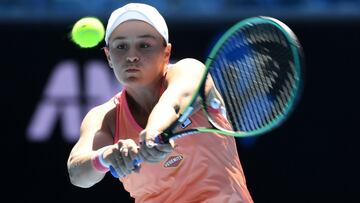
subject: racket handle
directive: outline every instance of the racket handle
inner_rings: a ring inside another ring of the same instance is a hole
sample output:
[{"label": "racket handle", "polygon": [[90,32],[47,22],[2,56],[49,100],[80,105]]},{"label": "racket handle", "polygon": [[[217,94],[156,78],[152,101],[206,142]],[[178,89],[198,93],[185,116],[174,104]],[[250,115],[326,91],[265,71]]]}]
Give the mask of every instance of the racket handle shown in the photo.
[{"label": "racket handle", "polygon": [[[141,167],[141,163],[144,161],[140,158],[136,159],[134,159],[133,162],[134,167],[134,171],[139,169]],[[110,165],[109,168],[110,172],[114,178],[122,178],[126,176],[124,176],[120,177],[117,173],[113,166]]]},{"label": "racket handle", "polygon": [[161,134],[155,137],[155,143],[160,144],[162,144],[169,143],[169,139],[165,136],[164,137],[164,133],[161,133]]},{"label": "racket handle", "polygon": [[119,176],[114,168],[113,168],[110,164],[109,169],[111,173],[114,178],[119,178]]},{"label": "racket handle", "polygon": [[168,143],[168,140],[166,140],[165,141],[164,136],[163,137],[161,133],[160,135],[156,136],[155,139],[154,138],[156,144],[163,144]]}]

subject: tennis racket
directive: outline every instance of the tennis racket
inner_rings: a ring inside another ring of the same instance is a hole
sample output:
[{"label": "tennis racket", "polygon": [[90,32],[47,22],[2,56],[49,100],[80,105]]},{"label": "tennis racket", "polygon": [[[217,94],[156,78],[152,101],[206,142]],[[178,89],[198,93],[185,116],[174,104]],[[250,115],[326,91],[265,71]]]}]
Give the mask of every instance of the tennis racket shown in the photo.
[{"label": "tennis racket", "polygon": [[[256,136],[266,133],[282,124],[291,114],[301,94],[303,77],[304,73],[302,48],[297,38],[290,28],[275,18],[259,16],[246,19],[237,23],[224,33],[214,46],[205,63],[206,67],[203,76],[195,94],[179,118],[166,130],[155,139],[157,143],[166,143],[170,140],[199,133],[219,133],[227,136],[242,137]],[[174,133],[174,129],[185,121],[193,113],[198,96],[202,99],[202,108],[212,127],[208,128],[203,127],[185,130]],[[224,108],[216,101],[211,101],[210,107],[206,103],[207,99],[204,93],[205,83],[209,73],[223,99]],[[232,125],[231,129],[225,127],[214,119],[209,112],[209,108],[223,109],[228,121]],[[109,168],[113,176],[117,177],[116,171],[111,167]],[[133,165],[138,165],[143,160],[138,160]]]}]

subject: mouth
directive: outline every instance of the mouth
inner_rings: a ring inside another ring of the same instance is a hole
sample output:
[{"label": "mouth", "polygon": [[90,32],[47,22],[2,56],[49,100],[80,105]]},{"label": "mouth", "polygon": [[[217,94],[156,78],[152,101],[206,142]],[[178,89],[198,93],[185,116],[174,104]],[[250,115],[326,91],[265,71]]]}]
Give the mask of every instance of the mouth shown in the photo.
[{"label": "mouth", "polygon": [[134,68],[128,68],[124,71],[127,73],[133,73],[138,72],[141,70]]},{"label": "mouth", "polygon": [[124,68],[124,72],[127,73],[135,73],[140,71],[140,68],[139,64],[126,64],[122,67]]}]

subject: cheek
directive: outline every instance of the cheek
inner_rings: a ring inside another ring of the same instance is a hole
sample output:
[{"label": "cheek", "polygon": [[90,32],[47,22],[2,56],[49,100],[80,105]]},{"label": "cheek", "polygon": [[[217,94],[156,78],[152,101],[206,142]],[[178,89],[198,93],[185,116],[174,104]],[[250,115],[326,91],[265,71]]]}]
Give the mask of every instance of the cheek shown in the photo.
[{"label": "cheek", "polygon": [[123,82],[123,77],[120,70],[121,70],[121,65],[119,65],[119,61],[117,60],[113,61],[112,62],[112,66],[111,68],[116,78],[119,82]]},{"label": "cheek", "polygon": [[121,74],[119,73],[117,68],[113,68],[113,71],[115,76],[120,83],[122,81]]},{"label": "cheek", "polygon": [[123,59],[124,58],[120,55],[118,55],[113,53],[109,56],[111,56],[111,60],[113,65],[116,65],[120,63]]},{"label": "cheek", "polygon": [[157,52],[153,52],[153,53],[146,55],[144,55],[143,61],[147,61],[147,62],[159,65],[163,64],[165,61],[165,56],[164,54],[160,52],[161,53]]}]

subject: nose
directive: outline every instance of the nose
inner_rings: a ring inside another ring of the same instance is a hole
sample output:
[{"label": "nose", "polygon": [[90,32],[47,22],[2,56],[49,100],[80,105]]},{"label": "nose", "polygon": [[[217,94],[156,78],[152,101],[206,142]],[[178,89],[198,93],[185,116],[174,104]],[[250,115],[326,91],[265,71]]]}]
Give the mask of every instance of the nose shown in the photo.
[{"label": "nose", "polygon": [[136,56],[129,57],[129,56],[126,58],[127,62],[131,62],[132,63],[140,61],[138,60],[140,59]]}]

